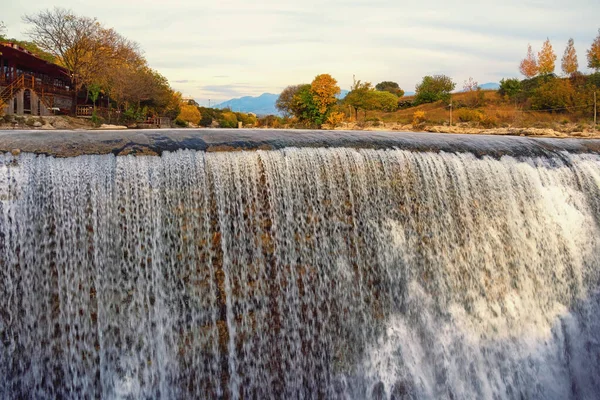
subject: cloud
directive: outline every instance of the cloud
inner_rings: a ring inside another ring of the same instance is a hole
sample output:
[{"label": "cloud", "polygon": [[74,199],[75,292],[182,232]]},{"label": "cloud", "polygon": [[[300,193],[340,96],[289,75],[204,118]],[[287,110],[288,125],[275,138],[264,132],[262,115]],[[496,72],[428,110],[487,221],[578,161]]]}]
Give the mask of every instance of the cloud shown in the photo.
[{"label": "cloud", "polygon": [[141,45],[150,64],[168,78],[176,89],[196,98],[226,99],[265,92],[277,93],[287,85],[311,81],[319,73],[331,73],[344,89],[350,87],[354,75],[359,79],[374,82],[394,80],[407,90],[412,90],[424,74],[446,73],[459,83],[471,76],[479,82],[499,81],[503,77],[518,76],[518,63],[525,55],[528,42],[537,50],[548,36],[559,58],[569,37],[574,37],[581,67],[585,65],[585,51],[597,33],[600,4],[597,0],[574,0],[567,2],[556,0],[466,0],[452,3],[445,0],[418,1],[414,0],[303,0],[263,0],[256,2],[233,0],[222,2],[175,0],[166,8],[160,0],[104,1],[100,3],[82,3],[76,0],[38,0],[33,11],[30,4],[17,2],[1,11],[10,36],[18,36],[27,28],[21,23],[20,15],[56,6],[70,8],[77,13],[95,17]]},{"label": "cloud", "polygon": [[200,92],[213,98],[226,99],[251,95],[257,95],[268,91],[269,87],[252,85],[247,83],[236,83],[234,84],[212,85],[207,85],[197,86]]}]

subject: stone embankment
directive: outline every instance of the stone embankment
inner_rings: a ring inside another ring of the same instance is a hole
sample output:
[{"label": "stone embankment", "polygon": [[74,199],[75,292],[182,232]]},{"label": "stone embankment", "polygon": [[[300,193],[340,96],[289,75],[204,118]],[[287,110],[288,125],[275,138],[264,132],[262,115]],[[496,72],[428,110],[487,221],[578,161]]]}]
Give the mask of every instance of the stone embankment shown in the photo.
[{"label": "stone embankment", "polygon": [[25,116],[6,115],[0,118],[0,130],[65,130],[88,129],[92,129],[92,124],[90,120],[65,116],[46,116],[42,117],[29,115]]},{"label": "stone embankment", "polygon": [[23,116],[7,115],[0,118],[0,130],[88,130],[92,129],[103,130],[116,130],[127,129],[127,127],[121,125],[103,124],[98,127],[94,127],[90,120],[81,118],[77,118],[66,116]]},{"label": "stone embankment", "polygon": [[415,132],[448,133],[455,134],[490,135],[515,136],[540,137],[557,138],[600,138],[600,130],[596,130],[585,128],[575,124],[564,126],[559,129],[530,127],[502,127],[494,128],[474,127],[467,124],[459,124],[450,126],[446,125],[428,125],[414,126],[410,124],[398,124],[382,123],[377,126],[369,126],[361,127],[353,123],[348,123],[334,129],[339,130],[390,131]]},{"label": "stone embankment", "polygon": [[527,136],[567,138],[571,137],[594,138],[600,137],[600,131],[589,131],[585,130],[579,131],[563,132],[548,128],[536,128],[532,127],[526,128],[517,127],[495,128],[476,128],[457,126],[432,126],[422,129],[427,132],[442,133],[473,134],[500,135]]}]

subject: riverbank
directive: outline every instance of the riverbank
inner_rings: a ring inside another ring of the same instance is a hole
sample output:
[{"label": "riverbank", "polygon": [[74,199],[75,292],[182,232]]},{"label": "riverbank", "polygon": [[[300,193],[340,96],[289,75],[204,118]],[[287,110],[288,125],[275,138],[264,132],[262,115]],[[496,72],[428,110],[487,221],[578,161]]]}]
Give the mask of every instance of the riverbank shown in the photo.
[{"label": "riverbank", "polygon": [[566,124],[559,127],[551,128],[529,127],[515,126],[488,128],[475,126],[467,123],[459,123],[451,126],[447,125],[423,125],[415,126],[411,124],[385,123],[369,124],[363,126],[354,123],[346,123],[338,127],[332,129],[337,130],[383,131],[402,131],[459,134],[482,135],[518,136],[535,137],[558,138],[600,138],[600,130],[595,131],[589,127],[584,127],[577,124]]},{"label": "riverbank", "polygon": [[90,119],[72,117],[68,116],[37,116],[27,115],[23,116],[13,115],[6,115],[0,118],[0,130],[40,130],[44,131],[67,130],[112,130],[127,129],[126,126],[107,124],[103,124],[95,127]]},{"label": "riverbank", "polygon": [[[600,130],[595,131],[590,127],[583,126],[579,124],[564,124],[551,128],[513,126],[492,128],[478,127],[468,123],[460,123],[452,125],[419,125],[392,123],[369,123],[365,125],[353,123],[345,123],[334,128],[325,126],[323,130],[348,131],[383,132],[387,131],[416,132],[479,135],[518,136],[555,138],[600,138]],[[0,130],[40,130],[45,131],[68,130],[125,130],[127,126],[105,124],[95,128],[89,119],[77,118],[66,116],[51,116],[47,117],[31,116],[6,116],[0,119]],[[261,130],[274,130],[269,128],[257,128]],[[210,128],[199,128],[204,131]]]}]

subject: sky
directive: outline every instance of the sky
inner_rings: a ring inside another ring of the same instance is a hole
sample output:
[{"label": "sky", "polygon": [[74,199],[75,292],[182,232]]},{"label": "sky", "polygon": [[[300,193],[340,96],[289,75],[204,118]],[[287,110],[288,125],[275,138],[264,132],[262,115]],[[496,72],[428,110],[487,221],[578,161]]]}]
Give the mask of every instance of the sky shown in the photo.
[{"label": "sky", "polygon": [[290,84],[310,83],[317,74],[328,73],[337,79],[342,89],[349,89],[354,78],[374,83],[386,80],[398,82],[405,91],[413,91],[424,75],[445,74],[453,78],[459,89],[470,76],[481,84],[519,76],[518,64],[525,57],[528,43],[538,52],[545,38],[550,39],[558,56],[556,72],[560,72],[560,60],[569,37],[574,38],[581,71],[587,71],[585,53],[600,29],[600,0],[493,0],[421,1],[411,0],[304,0],[300,1],[282,0],[174,0],[170,1],[144,0],[105,0],[94,2],[79,0],[38,0],[31,2],[0,0],[11,5],[1,7],[0,20],[4,20],[9,36],[25,40],[27,27],[21,20],[22,15],[57,6],[73,10],[77,14],[95,17],[107,27],[112,27],[126,37],[140,44],[150,65],[168,78],[173,88],[205,105],[243,96],[255,96],[266,92],[277,93]]}]

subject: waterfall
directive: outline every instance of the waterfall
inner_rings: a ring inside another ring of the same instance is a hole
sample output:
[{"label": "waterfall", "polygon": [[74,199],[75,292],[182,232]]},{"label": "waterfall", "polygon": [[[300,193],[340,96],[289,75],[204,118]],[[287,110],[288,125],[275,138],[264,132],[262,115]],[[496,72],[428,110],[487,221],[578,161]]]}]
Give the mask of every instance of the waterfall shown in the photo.
[{"label": "waterfall", "polygon": [[500,157],[477,156],[471,153],[418,152],[395,149],[287,148],[241,152],[174,151],[151,157],[100,155],[59,158],[29,154],[0,156],[0,398],[199,399],[596,399],[600,392],[600,155],[553,152],[546,156]]}]

